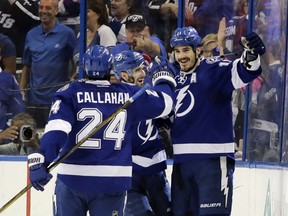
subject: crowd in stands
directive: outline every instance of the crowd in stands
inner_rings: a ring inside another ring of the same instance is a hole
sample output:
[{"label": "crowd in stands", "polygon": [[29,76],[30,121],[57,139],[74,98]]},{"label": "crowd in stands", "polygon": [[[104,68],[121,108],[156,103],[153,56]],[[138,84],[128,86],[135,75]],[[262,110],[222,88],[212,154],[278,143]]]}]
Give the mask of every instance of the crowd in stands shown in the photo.
[{"label": "crowd in stands", "polygon": [[[0,65],[2,69],[0,74],[1,88],[1,98],[0,109],[1,123],[0,134],[11,125],[11,121],[14,116],[24,111],[32,115],[37,123],[37,127],[44,128],[50,109],[52,96],[59,88],[77,77],[79,70],[83,65],[79,59],[79,52],[80,0],[50,0],[55,3],[55,7],[44,6],[49,0],[42,0],[43,4],[39,5],[39,1],[25,0],[9,0],[0,2],[0,36],[1,58]],[[152,59],[159,54],[173,60],[173,55],[170,43],[172,32],[177,28],[178,11],[178,1],[168,0],[153,1],[149,0],[87,0],[87,35],[86,44],[87,48],[97,44],[107,47],[114,56],[125,50],[131,50],[143,53]],[[249,152],[247,156],[248,160],[271,161],[276,162],[279,158],[275,156],[279,152],[280,111],[283,92],[283,46],[279,45],[279,41],[283,44],[282,26],[274,23],[281,23],[283,19],[280,12],[281,4],[271,0],[258,0],[256,5],[255,24],[256,31],[267,44],[268,51],[261,62],[265,72],[250,86],[253,86],[250,107],[252,113],[248,120],[251,124],[248,132]],[[247,0],[209,0],[190,0],[185,2],[185,25],[191,25],[196,29],[201,37],[202,58],[212,58],[216,56],[229,60],[233,60],[239,57],[244,49],[239,44],[242,35],[248,31],[248,25],[249,21],[248,12],[249,5]],[[242,153],[244,122],[244,114],[247,89],[235,90],[232,104],[235,108],[235,123],[234,127],[236,148],[241,158]],[[265,129],[257,129],[253,125],[262,123],[272,123],[264,125]],[[263,156],[268,152],[274,151],[275,155]],[[265,141],[259,139],[265,131]],[[16,74],[16,70],[21,71],[20,76]]]}]

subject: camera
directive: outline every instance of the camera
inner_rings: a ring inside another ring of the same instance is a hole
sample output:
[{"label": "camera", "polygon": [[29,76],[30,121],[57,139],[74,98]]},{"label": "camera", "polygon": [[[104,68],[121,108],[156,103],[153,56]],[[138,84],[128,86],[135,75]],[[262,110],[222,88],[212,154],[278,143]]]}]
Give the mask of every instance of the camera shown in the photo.
[{"label": "camera", "polygon": [[29,125],[23,125],[20,129],[20,140],[23,142],[27,142],[31,141],[31,140],[33,136],[33,127]]}]

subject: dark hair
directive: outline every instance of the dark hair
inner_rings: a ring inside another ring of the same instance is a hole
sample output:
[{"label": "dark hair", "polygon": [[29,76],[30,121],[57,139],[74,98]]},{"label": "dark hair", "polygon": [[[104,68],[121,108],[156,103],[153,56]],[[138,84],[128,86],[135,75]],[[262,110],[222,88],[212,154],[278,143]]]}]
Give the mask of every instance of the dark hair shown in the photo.
[{"label": "dark hair", "polygon": [[234,15],[238,16],[242,16],[246,14],[245,10],[244,9],[245,5],[248,5],[248,0],[234,0],[233,6],[234,14]]},{"label": "dark hair", "polygon": [[88,3],[88,9],[92,10],[93,11],[99,15],[99,19],[98,21],[100,25],[104,25],[102,24],[108,25],[109,19],[107,9],[103,1],[104,0],[89,0]]},{"label": "dark hair", "polygon": [[126,0],[127,5],[130,7],[129,12],[131,14],[136,13],[137,9],[136,11],[134,0]]}]

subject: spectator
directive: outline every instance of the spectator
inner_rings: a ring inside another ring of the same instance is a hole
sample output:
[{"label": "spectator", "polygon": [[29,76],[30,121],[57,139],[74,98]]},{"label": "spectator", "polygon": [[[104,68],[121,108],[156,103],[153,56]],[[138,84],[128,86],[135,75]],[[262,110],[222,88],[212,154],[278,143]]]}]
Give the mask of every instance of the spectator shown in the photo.
[{"label": "spectator", "polygon": [[206,60],[200,61],[199,56],[200,52],[199,45],[201,39],[196,30],[190,26],[176,29],[171,39],[171,44],[175,54],[175,63],[180,70],[176,79],[177,84],[176,89],[176,102],[172,127],[171,134],[174,156],[173,154],[172,193],[172,210],[173,216],[182,216],[187,214],[198,215],[231,215],[233,184],[233,175],[235,167],[234,154],[234,141],[232,121],[231,99],[233,91],[246,85],[261,74],[260,58],[265,52],[265,46],[259,36],[253,32],[246,35],[247,43],[243,44],[246,48],[241,57],[233,62],[225,60]]},{"label": "spectator", "polygon": [[17,127],[15,126],[9,126],[8,128],[7,126],[5,130],[1,130],[0,133],[0,144],[2,144],[7,143],[4,141],[8,141],[9,142],[15,140],[18,136],[19,132],[18,134]]},{"label": "spectator", "polygon": [[105,5],[102,0],[89,0],[88,2],[87,23],[88,32],[87,33],[87,47],[91,46],[92,45],[101,45],[106,47],[110,49],[116,45],[117,40],[115,35],[111,29],[108,25],[108,13]]},{"label": "spectator", "polygon": [[[242,158],[243,144],[244,119],[245,104],[245,100],[246,86],[240,89],[236,89],[233,93],[232,106],[234,106],[237,110],[234,115],[235,116],[234,127],[234,138],[236,146],[235,147],[235,155],[237,159]],[[255,79],[251,82],[251,97],[250,106],[249,104],[251,116],[253,118],[255,117],[253,117],[256,111],[257,103],[257,96],[261,88],[263,83],[263,79],[262,74]]]},{"label": "spectator", "polygon": [[[109,49],[113,48],[116,44],[117,40],[115,35],[111,29],[108,25],[108,13],[106,9],[106,7],[102,0],[90,0],[88,1],[87,22],[87,29],[88,27],[87,36],[87,48],[88,48],[94,45],[101,45],[106,47]],[[78,36],[78,44],[74,52],[76,53],[74,56],[74,60],[78,66],[79,58],[79,34]]]},{"label": "spectator", "polygon": [[234,15],[231,20],[228,21],[226,31],[226,46],[230,53],[234,54],[233,55],[229,55],[229,59],[232,60],[236,59],[242,52],[244,48],[240,45],[239,41],[241,40],[241,36],[243,36],[248,30],[248,13],[249,5],[247,1],[248,0],[234,0],[234,4],[233,2],[234,8]]},{"label": "spectator", "polygon": [[[172,69],[167,67],[167,61],[154,63],[150,72],[154,75],[155,88],[143,92],[132,104],[117,115],[89,138],[59,165],[56,186],[56,215],[63,216],[86,216],[88,211],[90,215],[99,216],[114,215],[123,216],[123,210],[126,192],[131,186],[132,165],[131,148],[131,136],[130,129],[135,123],[159,116],[166,116],[173,109],[173,89],[175,82]],[[75,81],[58,91],[55,95],[48,123],[45,128],[44,134],[41,140],[40,151],[29,155],[28,162],[30,169],[30,180],[35,189],[43,191],[43,187],[52,177],[47,171],[47,166],[55,160],[60,152],[60,157],[72,148],[77,142],[81,142],[93,129],[97,125],[102,124],[104,120],[111,116],[113,112],[126,102],[133,95],[139,91],[140,87],[125,83],[109,84],[110,70],[113,59],[108,49],[102,46],[96,45],[87,50],[84,56],[84,65],[88,80]],[[140,115],[138,111],[143,109],[147,112]]]},{"label": "spectator", "polygon": [[126,42],[126,34],[125,23],[127,16],[134,13],[135,11],[134,4],[134,0],[111,0],[110,7],[110,13],[112,17],[111,21],[109,23],[110,28],[112,29],[117,38],[117,42],[119,43]]},{"label": "spectator", "polygon": [[286,19],[282,12],[281,11],[281,7],[284,7],[285,3],[281,3],[281,1],[271,0],[258,0],[256,6],[256,14],[255,18],[257,27],[257,34],[258,32],[266,43],[277,41],[281,41],[282,33],[286,29],[283,25],[284,20]]},{"label": "spectator", "polygon": [[[17,81],[15,77],[11,73],[4,71],[0,68],[0,131],[5,130],[8,126],[10,120],[17,114],[24,111],[24,106],[21,95],[18,82]],[[0,59],[2,56],[2,49],[3,51],[1,44],[0,45]]]},{"label": "spectator", "polygon": [[68,15],[74,17],[75,17],[79,16],[80,10],[80,0],[59,0],[58,6],[59,8],[59,13],[64,15]]},{"label": "spectator", "polygon": [[[171,52],[170,41],[171,36],[173,31],[177,26],[178,10],[178,4],[176,4],[174,0],[160,0],[156,1],[152,0],[143,0],[145,1],[136,0],[136,2],[142,3],[142,8],[147,8],[146,11],[144,9],[144,16],[147,20],[148,25],[150,28],[151,35],[157,37],[164,42],[166,51]],[[185,20],[191,20],[193,14],[191,10],[186,5],[185,10]]]},{"label": "spectator", "polygon": [[278,41],[273,43],[272,43],[267,46],[267,57],[269,65],[267,71],[264,71],[264,76],[263,74],[264,81],[261,87],[257,96],[257,105],[253,117],[251,124],[251,130],[249,135],[251,141],[249,147],[249,160],[254,161],[278,162],[279,158],[279,154],[278,153],[280,149],[279,140],[279,134],[281,122],[281,106],[282,108],[281,100],[283,93],[282,87],[283,85],[282,76],[283,70],[283,66],[280,60],[280,56],[277,48],[279,45]]},{"label": "spectator", "polygon": [[[165,169],[167,168],[166,161],[167,157],[164,148],[158,135],[158,130],[155,123],[155,120],[149,119],[135,124],[130,133],[132,133],[132,159],[133,163],[132,170],[132,186],[127,192],[127,199],[125,209],[125,216],[142,215],[156,215],[167,216],[171,214],[171,203],[170,186],[166,177]],[[123,51],[115,56],[114,65],[114,72],[119,80],[128,83],[133,83],[141,87],[143,86],[148,65],[144,65],[146,61],[142,55],[133,51]]]},{"label": "spectator", "polygon": [[194,27],[202,38],[206,35],[212,33],[217,33],[218,28],[218,24],[224,16],[228,21],[232,18],[233,10],[233,1],[231,0],[203,0],[195,10],[193,5],[191,5],[191,10],[194,11],[193,14],[192,18],[189,23],[190,25]]},{"label": "spectator", "polygon": [[[87,48],[88,48],[95,45],[99,45],[107,47],[108,49],[112,49],[116,44],[117,40],[115,35],[112,30],[108,25],[108,11],[106,10],[106,6],[103,2],[103,0],[89,0],[88,2],[87,21],[87,37],[86,44]],[[79,39],[80,35],[78,35],[78,42],[76,47],[74,51],[74,62],[75,62],[78,67],[79,65],[79,59],[80,41]],[[77,71],[78,73],[78,68]]]},{"label": "spectator", "polygon": [[[226,46],[228,50],[231,54],[227,58],[231,60],[235,60],[244,50],[240,43],[241,38],[248,30],[248,4],[247,0],[234,0],[233,5],[233,15],[232,19],[228,21],[226,31]],[[236,89],[233,94],[233,104],[237,110],[234,125],[234,130],[236,149],[236,155],[235,153],[236,158],[242,158],[243,142],[244,120],[245,101],[245,97],[243,89]],[[252,85],[256,85],[262,78],[260,76],[252,82]],[[257,94],[258,90],[255,90],[255,86],[253,86],[253,94]]]},{"label": "spectator", "polygon": [[[242,158],[243,142],[244,121],[245,101],[246,103],[245,97],[246,89],[247,91],[246,86],[240,89],[236,89],[233,93],[232,106],[234,106],[237,110],[235,118],[234,127],[234,132],[235,138],[234,138],[236,146],[235,150],[235,154],[236,158]],[[257,111],[257,99],[259,92],[259,91],[262,87],[263,83],[263,76],[261,75],[255,79],[251,82],[250,87],[251,85],[251,100],[249,106],[251,117],[253,119]],[[261,66],[263,69],[262,65]]]},{"label": "spectator", "polygon": [[31,153],[39,149],[40,148],[39,143],[39,138],[37,133],[36,132],[36,124],[33,118],[29,114],[25,113],[20,113],[13,117],[11,124],[11,128],[9,126],[10,134],[13,134],[13,138],[12,136],[13,142],[7,144],[1,145],[0,146],[0,154],[9,155],[26,155]]},{"label": "spectator", "polygon": [[[0,16],[1,20],[0,25],[0,32],[10,38],[14,44],[16,48],[16,57],[22,58],[23,52],[25,42],[25,38],[28,31],[40,23],[40,20],[38,16],[38,0],[0,0]],[[22,62],[20,60],[19,64]]]},{"label": "spectator", "polygon": [[[56,16],[58,12],[58,0],[41,0],[39,4],[39,16],[41,20],[41,24],[30,30],[27,34],[23,59],[23,67],[20,84],[20,87],[23,98],[26,102],[26,108],[28,113],[31,114],[36,121],[38,127],[43,128],[45,125],[54,93],[63,85],[63,82],[67,82],[75,72],[75,65],[73,61],[73,53],[76,43],[76,37],[72,29],[58,22]],[[26,92],[27,87],[31,88]]]},{"label": "spectator", "polygon": [[208,34],[203,38],[201,42],[202,56],[207,59],[208,58],[219,56],[220,56],[218,44],[217,34],[211,33],[209,34]]},{"label": "spectator", "polygon": [[59,13],[57,15],[58,19],[62,24],[66,25],[74,30],[76,36],[79,32],[80,18],[80,0],[59,0],[59,4],[58,5],[59,9]]},{"label": "spectator", "polygon": [[244,123],[245,103],[245,95],[242,89],[237,89],[233,92],[232,97],[232,102],[233,122],[234,135],[235,149],[235,158],[238,159],[242,159],[243,147],[243,139]]},{"label": "spectator", "polygon": [[7,72],[12,73],[10,74],[16,75],[16,49],[14,44],[10,39],[9,37],[5,35],[0,33],[0,40],[1,54],[1,58],[0,67]]},{"label": "spectator", "polygon": [[211,33],[206,35],[202,40],[200,45],[202,50],[201,53],[202,57],[207,58],[215,57],[219,57],[224,58],[224,54],[226,47],[225,47],[226,27],[226,20],[224,16],[221,21],[219,23],[218,34]]},{"label": "spectator", "polygon": [[158,55],[161,55],[166,57],[167,55],[165,48],[162,41],[159,39],[155,37],[150,36],[149,28],[147,25],[146,21],[142,15],[134,14],[128,16],[125,23],[126,25],[126,31],[127,41],[117,45],[111,51],[114,56],[119,53],[125,50],[133,50],[137,51],[141,53],[145,53],[151,57],[149,58],[153,58]]}]

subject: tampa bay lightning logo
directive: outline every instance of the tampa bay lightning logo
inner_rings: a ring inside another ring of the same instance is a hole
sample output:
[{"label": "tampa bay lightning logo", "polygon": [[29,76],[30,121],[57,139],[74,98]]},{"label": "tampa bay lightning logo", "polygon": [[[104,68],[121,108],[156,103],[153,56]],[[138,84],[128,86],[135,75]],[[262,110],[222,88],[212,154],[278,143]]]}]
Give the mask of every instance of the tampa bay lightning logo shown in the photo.
[{"label": "tampa bay lightning logo", "polygon": [[[144,122],[140,122],[138,125],[137,131],[139,138],[143,140],[142,144],[146,143],[149,140],[155,140],[157,138],[158,134],[158,132],[154,126],[151,119],[145,121],[145,125],[144,126]],[[155,134],[152,134],[153,133]]]},{"label": "tampa bay lightning logo", "polygon": [[176,76],[176,78],[175,78],[177,82],[178,83],[183,85],[187,80],[187,75],[186,77],[184,73],[179,74],[181,75]]},{"label": "tampa bay lightning logo", "polygon": [[208,64],[212,64],[219,61],[221,59],[217,56],[213,57],[211,57],[206,59],[206,63]]},{"label": "tampa bay lightning logo", "polygon": [[[192,93],[189,89],[189,85],[186,86],[178,91],[176,99],[177,100],[175,108],[175,113],[176,117],[182,117],[184,116],[192,110],[194,106],[195,102],[195,101],[194,97]],[[185,100],[185,104],[184,102]]]},{"label": "tampa bay lightning logo", "polygon": [[121,61],[123,57],[122,53],[118,53],[120,54],[118,54],[113,58],[117,61]]},{"label": "tampa bay lightning logo", "polygon": [[71,85],[67,84],[66,85],[57,90],[57,92],[61,92],[69,88],[69,86]]}]

